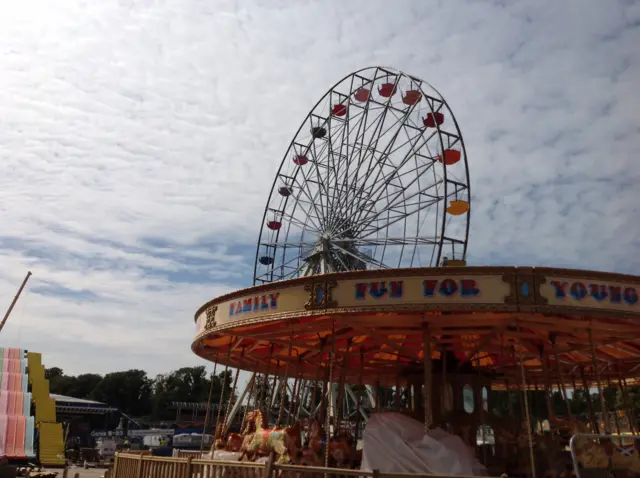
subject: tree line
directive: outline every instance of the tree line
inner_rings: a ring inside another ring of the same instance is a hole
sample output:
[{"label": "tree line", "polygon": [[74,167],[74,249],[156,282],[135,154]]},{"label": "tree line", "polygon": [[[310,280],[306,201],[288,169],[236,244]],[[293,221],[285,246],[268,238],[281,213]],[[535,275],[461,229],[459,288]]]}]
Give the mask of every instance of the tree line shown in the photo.
[{"label": "tree line", "polygon": [[[172,404],[176,402],[189,402],[206,403],[213,378],[212,401],[215,407],[219,402],[222,389],[225,383],[225,405],[232,386],[234,371],[221,372],[212,378],[207,373],[204,366],[183,368],[151,378],[145,371],[136,369],[109,373],[103,376],[98,374],[65,375],[62,369],[55,367],[46,369],[45,375],[49,382],[51,393],[102,402],[132,417],[153,420],[174,420],[176,412]],[[567,401],[573,416],[587,418],[589,414],[601,412],[601,400],[597,393],[586,393],[582,388],[568,393],[571,397],[566,401],[558,390],[550,394],[550,402],[555,416],[564,417],[568,416]],[[489,391],[490,411],[497,416],[506,418],[522,412],[523,402],[523,392],[507,391]],[[620,390],[612,387],[603,389],[605,407],[610,411],[632,409],[636,411],[640,410],[640,386],[630,386],[626,399]],[[540,420],[548,417],[546,393],[542,390],[528,392],[528,404],[531,417]],[[305,399],[307,408],[320,401],[322,386],[318,383],[313,394],[306,394]],[[393,403],[393,389],[384,387],[378,393],[384,405]],[[265,385],[264,378],[260,376],[258,396],[269,395],[271,381]],[[290,407],[290,396],[285,392],[284,407]],[[280,404],[280,390],[278,390],[276,403]],[[409,406],[403,395],[402,406]]]},{"label": "tree line", "polygon": [[204,366],[184,367],[166,374],[162,374],[152,378],[145,371],[136,369],[109,373],[105,375],[96,374],[66,375],[62,369],[55,367],[45,369],[45,376],[49,381],[50,393],[102,402],[132,417],[142,417],[154,420],[170,420],[175,418],[176,411],[171,404],[175,402],[192,402],[207,403],[212,379],[213,379],[212,403],[218,405],[223,384],[225,384],[225,402],[232,387],[233,375],[230,371],[220,373],[212,378],[207,373]]}]

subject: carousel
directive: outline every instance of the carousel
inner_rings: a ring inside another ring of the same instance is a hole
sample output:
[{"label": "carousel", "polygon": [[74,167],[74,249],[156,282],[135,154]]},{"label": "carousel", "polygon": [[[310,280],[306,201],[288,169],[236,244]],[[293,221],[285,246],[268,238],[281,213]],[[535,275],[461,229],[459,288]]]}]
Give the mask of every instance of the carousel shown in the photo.
[{"label": "carousel", "polygon": [[[287,149],[266,206],[256,254],[253,286],[209,301],[195,313],[196,333],[191,350],[220,367],[237,369],[232,388],[221,394],[212,457],[239,460],[259,460],[270,455],[280,463],[438,475],[553,476],[574,472],[586,476],[591,469],[640,474],[640,449],[633,388],[640,373],[640,277],[578,270],[512,267],[468,267],[466,261],[470,211],[469,171],[463,138],[446,100],[427,82],[395,70],[378,67],[354,72],[332,87],[308,114]],[[241,433],[228,433],[236,414],[242,414]],[[246,388],[238,390],[239,370],[251,372]]]}]

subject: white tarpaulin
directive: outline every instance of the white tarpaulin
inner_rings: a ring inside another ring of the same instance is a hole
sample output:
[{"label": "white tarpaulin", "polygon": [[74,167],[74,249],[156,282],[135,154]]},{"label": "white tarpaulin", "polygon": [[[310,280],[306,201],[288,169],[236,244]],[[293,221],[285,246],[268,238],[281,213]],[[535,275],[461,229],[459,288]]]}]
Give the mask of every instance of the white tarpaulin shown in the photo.
[{"label": "white tarpaulin", "polygon": [[461,438],[439,429],[432,430],[426,436],[424,432],[424,424],[402,414],[389,412],[373,414],[369,419],[363,434],[363,456],[361,469],[369,471],[376,469],[381,472],[394,473],[415,473],[441,475],[487,475],[487,470],[476,458],[472,449],[464,443]]}]

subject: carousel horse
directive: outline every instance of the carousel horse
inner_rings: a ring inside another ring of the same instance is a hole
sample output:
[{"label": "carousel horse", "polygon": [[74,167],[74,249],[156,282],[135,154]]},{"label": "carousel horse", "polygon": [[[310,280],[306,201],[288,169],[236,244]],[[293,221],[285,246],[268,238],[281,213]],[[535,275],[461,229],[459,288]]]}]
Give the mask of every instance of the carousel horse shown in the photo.
[{"label": "carousel horse", "polygon": [[[356,451],[352,445],[353,439],[350,433],[345,430],[342,430],[329,440],[328,449],[330,466],[341,468],[354,468],[361,460],[361,452]],[[305,447],[299,455],[299,462],[304,465],[311,466],[324,466],[324,446],[326,442],[326,434],[321,424],[318,420],[313,420],[310,425],[308,441]]]},{"label": "carousel horse", "polygon": [[265,418],[260,410],[256,410],[248,414],[246,421],[246,433],[240,450],[242,453],[238,461],[242,461],[245,457],[252,461],[261,456],[267,456],[273,453],[277,458],[276,463],[283,464],[290,463],[294,457],[297,457],[301,446],[301,432],[299,422],[290,427],[277,429],[275,428],[266,428]]},{"label": "carousel horse", "polygon": [[313,466],[320,467],[324,465],[323,453],[324,445],[326,438],[324,431],[318,420],[313,420],[309,427],[309,432],[304,446],[298,455],[298,464],[309,466]]},{"label": "carousel horse", "polygon": [[244,438],[245,433],[242,429],[240,433],[230,433],[226,436],[222,434],[221,426],[216,427],[216,436],[220,436],[220,438],[216,439],[212,445],[210,452],[210,454],[213,458],[215,450],[222,450],[230,452],[239,452],[241,448]]},{"label": "carousel horse", "polygon": [[226,437],[226,441],[224,438],[216,441],[216,449],[223,449],[230,452],[240,452],[244,439],[244,435],[240,433],[231,433]]}]

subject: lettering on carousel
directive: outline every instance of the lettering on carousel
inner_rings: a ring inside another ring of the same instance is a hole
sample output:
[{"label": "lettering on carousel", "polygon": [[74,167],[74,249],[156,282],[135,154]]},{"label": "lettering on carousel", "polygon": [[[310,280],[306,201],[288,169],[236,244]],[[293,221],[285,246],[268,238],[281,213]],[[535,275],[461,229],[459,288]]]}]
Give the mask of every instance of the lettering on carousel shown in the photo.
[{"label": "lettering on carousel", "polygon": [[[427,279],[422,281],[422,292],[424,297],[429,298],[438,296],[445,297],[451,297],[457,294],[463,298],[477,297],[480,293],[475,280],[471,279],[466,279],[456,280],[447,278],[442,280],[432,279]],[[395,299],[399,299],[403,297],[404,289],[404,281],[383,281],[379,282],[364,282],[355,284],[355,295],[356,299],[363,300],[369,297],[376,299],[386,298]]]},{"label": "lettering on carousel", "polygon": [[475,280],[471,279],[464,279],[456,280],[448,278],[443,280],[438,280],[432,279],[423,281],[423,295],[426,297],[432,297],[439,296],[450,297],[458,294],[460,297],[465,298],[477,297],[480,293]]},{"label": "lettering on carousel", "polygon": [[633,287],[628,287],[614,286],[606,284],[595,283],[573,282],[551,281],[550,283],[553,288],[556,299],[563,300],[570,298],[580,302],[589,296],[599,303],[606,302],[613,304],[626,304],[632,306],[638,304],[638,291]]},{"label": "lettering on carousel", "polygon": [[234,316],[277,309],[279,293],[272,293],[274,294],[269,294],[246,298],[232,303],[229,306],[229,317]]},{"label": "lettering on carousel", "polygon": [[364,282],[355,284],[355,297],[359,300],[364,300],[368,295],[375,299],[379,299],[385,297],[396,299],[402,298],[403,294],[403,287],[404,281],[382,281],[380,282]]}]

